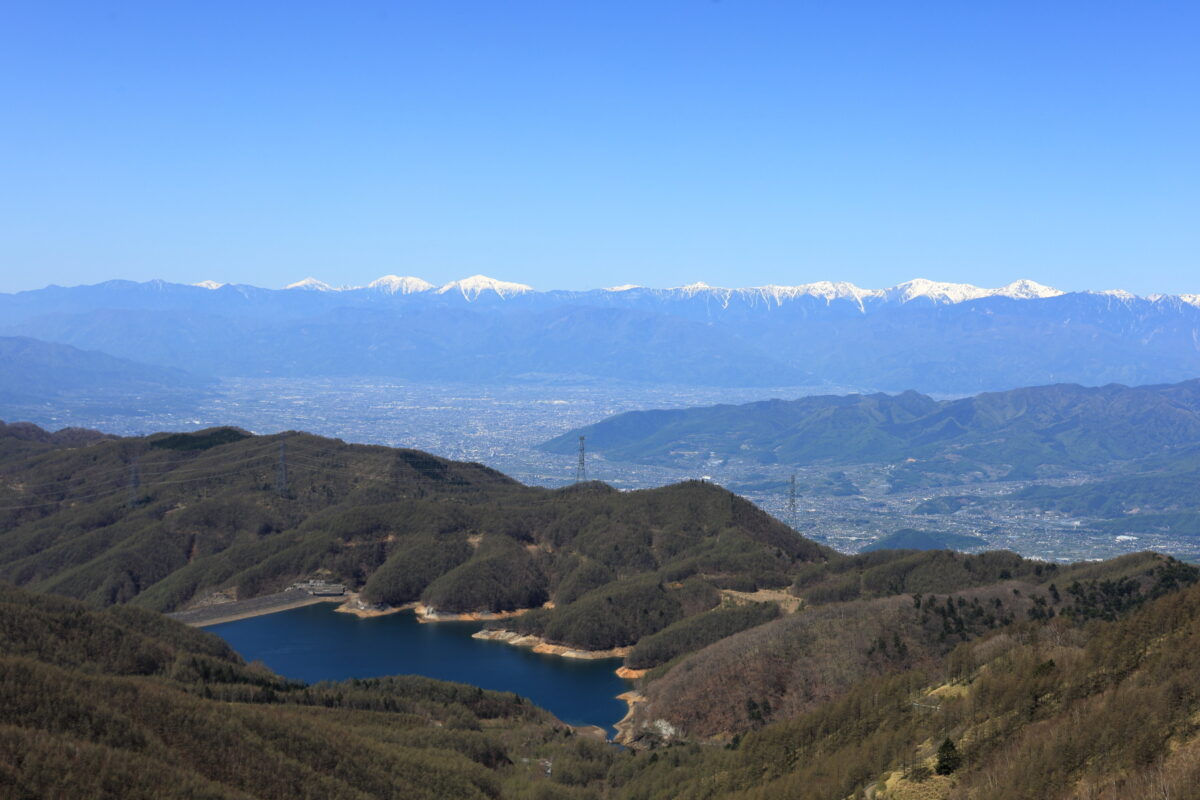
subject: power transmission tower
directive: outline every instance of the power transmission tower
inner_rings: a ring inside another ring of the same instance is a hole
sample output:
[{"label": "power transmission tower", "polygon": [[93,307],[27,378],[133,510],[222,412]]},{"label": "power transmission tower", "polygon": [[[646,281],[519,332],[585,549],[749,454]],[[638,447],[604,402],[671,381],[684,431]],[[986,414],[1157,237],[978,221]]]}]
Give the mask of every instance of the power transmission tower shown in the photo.
[{"label": "power transmission tower", "polygon": [[286,436],[286,433],[280,437],[278,461],[276,473],[276,492],[280,497],[284,497],[287,492]]},{"label": "power transmission tower", "polygon": [[578,458],[575,482],[579,483],[588,481],[587,477],[585,453],[585,437],[580,435],[579,440]]},{"label": "power transmission tower", "polygon": [[129,466],[127,507],[132,509],[137,503],[140,484],[140,476],[138,464],[138,459],[135,455]]},{"label": "power transmission tower", "polygon": [[791,476],[789,486],[788,511],[788,523],[795,531],[797,524],[796,482],[796,476],[794,472]]}]

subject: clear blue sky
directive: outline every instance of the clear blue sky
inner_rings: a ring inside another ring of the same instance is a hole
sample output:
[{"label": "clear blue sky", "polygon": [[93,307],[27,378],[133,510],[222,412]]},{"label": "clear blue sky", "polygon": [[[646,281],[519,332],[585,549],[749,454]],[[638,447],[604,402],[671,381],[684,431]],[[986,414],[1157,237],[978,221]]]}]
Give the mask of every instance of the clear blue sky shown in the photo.
[{"label": "clear blue sky", "polygon": [[586,288],[623,283],[665,286],[698,280],[731,286],[843,279],[876,288],[917,276],[995,286],[1023,276],[1068,289],[1121,287],[1140,293],[1200,291],[1200,4],[1194,2],[775,2],[748,0],[302,2],[140,2],[13,0],[0,5],[0,291],[114,278],[235,281],[275,287],[311,274],[332,283],[360,284],[385,273],[414,274],[437,283],[479,272],[544,288]]}]

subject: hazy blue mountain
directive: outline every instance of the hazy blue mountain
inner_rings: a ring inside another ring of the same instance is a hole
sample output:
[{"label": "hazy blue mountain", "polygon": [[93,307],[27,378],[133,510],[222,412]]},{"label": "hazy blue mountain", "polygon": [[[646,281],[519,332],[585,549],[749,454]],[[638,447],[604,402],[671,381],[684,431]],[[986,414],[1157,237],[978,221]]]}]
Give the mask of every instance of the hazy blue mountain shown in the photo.
[{"label": "hazy blue mountain", "polygon": [[914,281],[881,291],[828,283],[732,290],[697,285],[678,288],[543,292],[478,276],[437,288],[417,279],[388,276],[364,288],[334,289],[311,279],[280,291],[240,285],[210,287],[121,281],[0,295],[0,333],[23,335],[171,367],[223,376],[293,375],[297,376],[370,375],[400,378],[475,381],[516,380],[541,375],[725,386],[838,385],[957,394],[1056,382],[1141,384],[1187,380],[1200,374],[1200,308],[1196,297],[1137,297],[1120,293],[1063,293],[1025,281],[991,291],[963,285]]},{"label": "hazy blue mountain", "polygon": [[546,451],[569,454],[584,434],[589,450],[602,453],[607,459],[667,464],[688,464],[714,456],[784,464],[901,462],[934,459],[1009,467],[1012,475],[1031,475],[1044,465],[1076,467],[1147,456],[1171,448],[1200,442],[1200,379],[1177,384],[1131,387],[1115,384],[1094,388],[1063,384],[1019,389],[939,402],[918,393],[828,396],[662,411],[628,412],[566,433],[542,445]]},{"label": "hazy blue mountain", "polygon": [[149,365],[95,351],[83,350],[68,345],[49,343],[25,337],[0,337],[0,411],[16,406],[57,403],[65,399],[83,399],[97,403],[110,402],[117,398],[141,397],[148,402],[167,396],[185,395],[203,391],[213,381],[176,369]]}]

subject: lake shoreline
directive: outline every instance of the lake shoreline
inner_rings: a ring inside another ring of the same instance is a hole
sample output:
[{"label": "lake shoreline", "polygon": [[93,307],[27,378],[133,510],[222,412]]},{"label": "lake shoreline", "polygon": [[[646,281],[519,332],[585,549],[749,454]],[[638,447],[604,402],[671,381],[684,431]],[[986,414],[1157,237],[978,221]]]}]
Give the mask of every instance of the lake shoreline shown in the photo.
[{"label": "lake shoreline", "polygon": [[397,606],[369,604],[357,592],[347,592],[342,595],[312,595],[302,590],[290,589],[283,592],[240,600],[234,600],[166,614],[170,617],[193,627],[204,627],[281,612],[325,602],[338,602],[336,612],[349,614],[362,619],[382,617],[411,610],[420,623],[454,622],[485,622],[502,620],[522,615],[533,609],[519,609],[497,612],[446,612],[438,611],[419,602],[412,602]]},{"label": "lake shoreline", "polygon": [[612,726],[617,732],[611,741],[626,746],[633,746],[634,719],[636,704],[645,702],[646,698],[641,692],[634,690],[617,695],[617,699],[627,704],[627,711],[624,717]]},{"label": "lake shoreline", "polygon": [[553,644],[538,636],[522,634],[502,629],[484,629],[475,633],[472,638],[500,642],[514,646],[532,649],[536,653],[580,660],[597,660],[625,658],[633,648],[621,647],[598,651]]},{"label": "lake shoreline", "polygon": [[341,602],[346,598],[339,596],[320,596],[297,590],[289,590],[285,592],[222,603],[167,614],[167,616],[192,627],[201,628],[290,610],[320,603]]},{"label": "lake shoreline", "polygon": [[354,615],[336,612],[337,603],[309,604],[305,607],[216,626],[211,630],[231,645],[246,661],[260,661],[277,674],[308,683],[416,674],[437,680],[478,686],[487,690],[520,694],[581,735],[605,741],[616,734],[613,725],[627,710],[617,696],[631,687],[612,672],[621,662],[538,657],[525,648],[492,646],[472,636],[482,625],[481,621],[442,625],[420,623],[416,615],[398,614],[371,620],[360,620]]}]

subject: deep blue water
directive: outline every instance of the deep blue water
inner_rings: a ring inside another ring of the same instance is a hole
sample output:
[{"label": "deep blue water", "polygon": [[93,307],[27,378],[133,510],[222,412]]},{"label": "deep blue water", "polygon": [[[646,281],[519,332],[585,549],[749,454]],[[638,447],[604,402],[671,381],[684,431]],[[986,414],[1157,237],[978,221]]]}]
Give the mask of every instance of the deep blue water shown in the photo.
[{"label": "deep blue water", "polygon": [[332,604],[324,603],[212,626],[206,629],[221,636],[247,661],[260,660],[279,675],[307,682],[411,674],[476,685],[488,689],[515,692],[546,708],[567,724],[598,725],[613,733],[613,726],[624,714],[627,706],[615,696],[629,689],[629,685],[614,674],[620,659],[581,661],[537,654],[525,648],[470,638],[483,624],[475,622],[419,623],[411,612],[367,619],[335,612]]}]

